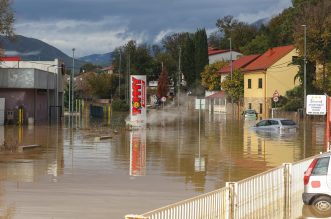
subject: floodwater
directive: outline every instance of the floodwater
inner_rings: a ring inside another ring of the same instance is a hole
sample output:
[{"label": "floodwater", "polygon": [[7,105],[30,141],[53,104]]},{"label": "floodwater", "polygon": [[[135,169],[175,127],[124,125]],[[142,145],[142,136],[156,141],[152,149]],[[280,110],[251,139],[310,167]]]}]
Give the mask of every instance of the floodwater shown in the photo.
[{"label": "floodwater", "polygon": [[[30,219],[59,218],[123,218],[127,214],[139,214],[223,187],[226,182],[240,180],[280,165],[285,162],[294,162],[324,151],[324,122],[298,122],[300,128],[297,132],[285,134],[273,133],[259,133],[249,128],[257,121],[248,121],[221,114],[213,114],[193,112],[185,113],[159,111],[155,114],[149,113],[150,123],[145,129],[129,131],[120,126],[120,115],[113,115],[110,121],[96,121],[74,117],[72,128],[68,128],[68,121],[66,117],[61,125],[9,126],[0,127],[0,146],[5,140],[6,149],[1,146],[0,157],[0,218]],[[40,147],[19,151],[15,149],[20,145],[40,145]],[[167,113],[165,117],[161,117],[161,113]]]}]

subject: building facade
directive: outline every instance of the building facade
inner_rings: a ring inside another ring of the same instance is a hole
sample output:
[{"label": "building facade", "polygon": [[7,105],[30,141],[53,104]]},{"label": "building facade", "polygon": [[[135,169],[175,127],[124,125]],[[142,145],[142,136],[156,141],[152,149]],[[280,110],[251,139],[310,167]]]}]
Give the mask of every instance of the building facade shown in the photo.
[{"label": "building facade", "polygon": [[22,124],[26,124],[28,120],[32,120],[37,123],[42,123],[61,118],[63,113],[63,88],[62,77],[63,71],[58,59],[53,60],[55,61],[22,61],[19,59],[4,59],[0,64],[0,98],[5,98],[5,123],[17,123],[20,117]]},{"label": "building facade", "polygon": [[286,91],[293,89],[295,86],[299,85],[299,81],[294,79],[299,70],[298,66],[292,64],[292,59],[298,57],[298,51],[291,45],[287,46],[284,46],[272,48],[267,51],[247,66],[244,68],[244,104],[246,109],[255,109],[258,113],[258,118],[265,118],[269,117],[271,108],[276,106],[276,103],[272,100],[274,93],[277,93],[281,96],[285,96]]}]

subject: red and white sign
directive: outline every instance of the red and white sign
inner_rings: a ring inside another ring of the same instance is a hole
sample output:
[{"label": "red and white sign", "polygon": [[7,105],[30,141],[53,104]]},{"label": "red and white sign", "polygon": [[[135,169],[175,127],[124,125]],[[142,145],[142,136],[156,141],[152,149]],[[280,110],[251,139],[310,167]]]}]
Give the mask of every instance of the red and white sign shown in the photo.
[{"label": "red and white sign", "polygon": [[279,96],[280,96],[277,90],[275,90],[273,94],[273,100],[274,102],[278,102],[279,100]]},{"label": "red and white sign", "polygon": [[130,82],[131,85],[130,88],[131,99],[130,104],[130,120],[131,124],[140,125],[145,123],[146,121],[146,76],[142,75],[131,75]]}]

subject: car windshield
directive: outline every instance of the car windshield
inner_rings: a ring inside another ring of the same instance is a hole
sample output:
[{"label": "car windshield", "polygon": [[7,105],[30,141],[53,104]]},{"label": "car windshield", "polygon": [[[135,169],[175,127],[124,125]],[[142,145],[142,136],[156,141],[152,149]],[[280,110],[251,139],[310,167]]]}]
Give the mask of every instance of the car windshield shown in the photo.
[{"label": "car windshield", "polygon": [[294,121],[290,120],[281,120],[281,124],[284,125],[296,125],[296,123]]},{"label": "car windshield", "polygon": [[246,109],[245,114],[255,114],[255,111],[253,110],[247,110]]}]

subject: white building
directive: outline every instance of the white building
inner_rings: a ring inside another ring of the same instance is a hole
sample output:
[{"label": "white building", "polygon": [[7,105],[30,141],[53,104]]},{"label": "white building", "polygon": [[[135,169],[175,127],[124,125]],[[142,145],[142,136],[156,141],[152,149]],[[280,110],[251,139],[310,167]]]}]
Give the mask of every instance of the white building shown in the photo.
[{"label": "white building", "polygon": [[208,50],[209,64],[212,64],[218,61],[229,61],[231,58],[231,54],[232,56],[232,60],[236,60],[244,54],[235,51],[225,50],[221,50],[209,47]]}]

